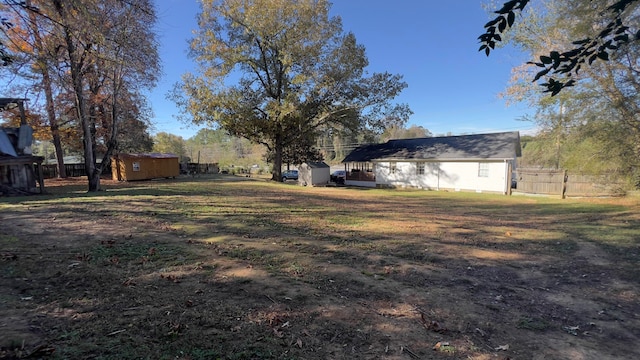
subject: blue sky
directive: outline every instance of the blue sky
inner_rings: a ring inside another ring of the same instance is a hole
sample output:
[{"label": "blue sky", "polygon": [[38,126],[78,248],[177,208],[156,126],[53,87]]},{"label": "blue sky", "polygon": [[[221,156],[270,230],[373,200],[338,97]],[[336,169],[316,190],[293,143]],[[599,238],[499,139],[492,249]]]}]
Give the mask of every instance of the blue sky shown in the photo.
[{"label": "blue sky", "polygon": [[[429,0],[334,0],[331,13],[342,18],[344,31],[351,31],[367,51],[370,73],[387,71],[394,74],[401,74],[409,85],[395,101],[409,104],[414,113],[409,120],[408,126],[417,125],[427,128],[435,135],[511,131],[531,132],[535,126],[519,119],[534,112],[523,105],[507,106],[497,94],[505,89],[512,68],[529,60],[512,49],[506,48],[497,50],[489,57],[478,51],[479,45],[477,39],[489,18],[480,0],[435,1]],[[156,89],[149,93],[149,99],[155,115],[153,132],[166,132],[189,138],[197,132],[199,128],[178,121],[175,117],[179,111],[171,100],[166,100],[166,95],[184,72],[193,71],[194,65],[187,56],[188,41],[197,25],[195,18],[201,7],[197,0],[155,0],[159,20],[157,27],[160,43],[160,54],[163,64],[163,75]]]}]

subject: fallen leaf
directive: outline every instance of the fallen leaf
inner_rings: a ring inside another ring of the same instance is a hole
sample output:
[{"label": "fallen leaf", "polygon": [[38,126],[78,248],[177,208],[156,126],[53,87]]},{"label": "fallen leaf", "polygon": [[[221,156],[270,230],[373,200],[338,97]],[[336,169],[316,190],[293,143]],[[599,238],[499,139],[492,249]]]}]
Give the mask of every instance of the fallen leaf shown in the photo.
[{"label": "fallen leaf", "polygon": [[298,338],[296,342],[296,343],[298,346],[298,347],[302,349],[303,345],[303,344],[302,340]]},{"label": "fallen leaf", "polygon": [[578,335],[578,331],[580,330],[579,326],[566,326],[562,328],[570,334],[576,336]]},{"label": "fallen leaf", "polygon": [[506,345],[502,345],[495,348],[495,350],[500,351],[505,351],[509,350],[509,346],[510,347],[507,343]]},{"label": "fallen leaf", "polygon": [[2,253],[2,259],[5,260],[17,260],[18,258],[19,257],[15,254],[9,253]]}]

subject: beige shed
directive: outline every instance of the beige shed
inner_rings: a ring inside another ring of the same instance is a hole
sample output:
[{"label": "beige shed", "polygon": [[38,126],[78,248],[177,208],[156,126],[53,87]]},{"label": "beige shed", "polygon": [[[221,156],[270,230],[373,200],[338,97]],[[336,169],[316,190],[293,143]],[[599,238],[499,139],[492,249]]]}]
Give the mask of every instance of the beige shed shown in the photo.
[{"label": "beige shed", "polygon": [[328,184],[330,180],[330,166],[323,162],[308,162],[304,163],[298,167],[299,174],[298,181],[300,185],[307,186],[323,186]]},{"label": "beige shed", "polygon": [[120,154],[112,156],[112,176],[113,180],[122,181],[149,180],[148,179],[178,177],[180,173],[179,157],[173,154],[152,153],[148,154]]}]

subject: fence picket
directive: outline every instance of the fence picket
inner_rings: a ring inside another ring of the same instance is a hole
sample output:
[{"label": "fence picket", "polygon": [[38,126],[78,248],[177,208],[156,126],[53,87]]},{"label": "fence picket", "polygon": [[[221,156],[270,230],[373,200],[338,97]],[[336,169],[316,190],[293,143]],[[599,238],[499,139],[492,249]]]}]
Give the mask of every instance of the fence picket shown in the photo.
[{"label": "fence picket", "polygon": [[603,176],[573,173],[567,171],[563,169],[559,170],[551,169],[528,169],[524,168],[516,170],[516,177],[517,183],[516,192],[531,194],[558,195],[571,197],[580,196],[609,196],[620,195],[623,187],[622,183],[617,179],[607,176]]}]

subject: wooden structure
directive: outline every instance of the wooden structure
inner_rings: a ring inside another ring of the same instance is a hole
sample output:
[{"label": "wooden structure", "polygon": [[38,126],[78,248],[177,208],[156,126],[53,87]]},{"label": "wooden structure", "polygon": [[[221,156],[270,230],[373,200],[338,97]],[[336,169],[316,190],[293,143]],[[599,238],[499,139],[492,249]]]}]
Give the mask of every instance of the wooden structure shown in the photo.
[{"label": "wooden structure", "polygon": [[119,154],[112,157],[111,167],[113,180],[122,181],[148,180],[158,178],[168,178],[180,176],[179,156],[172,154],[150,153],[148,154]]},{"label": "wooden structure", "polygon": [[19,128],[4,127],[0,129],[0,195],[25,195],[44,192],[44,183],[42,169],[42,163],[44,158],[36,156],[32,156],[31,149],[33,138],[33,130],[27,123],[24,108],[24,102],[28,99],[12,98],[0,98],[0,111],[4,111],[18,106],[21,118],[21,123]]},{"label": "wooden structure", "polygon": [[527,194],[535,194],[557,196],[561,198],[570,197],[616,196],[623,193],[624,184],[613,176],[600,176],[575,173],[571,173],[563,169],[538,169],[534,168],[528,169],[522,169],[516,170],[516,192]]},{"label": "wooden structure", "polygon": [[299,173],[298,182],[299,184],[305,186],[323,186],[328,184],[330,180],[330,166],[323,162],[307,162],[302,164],[298,168]]}]

